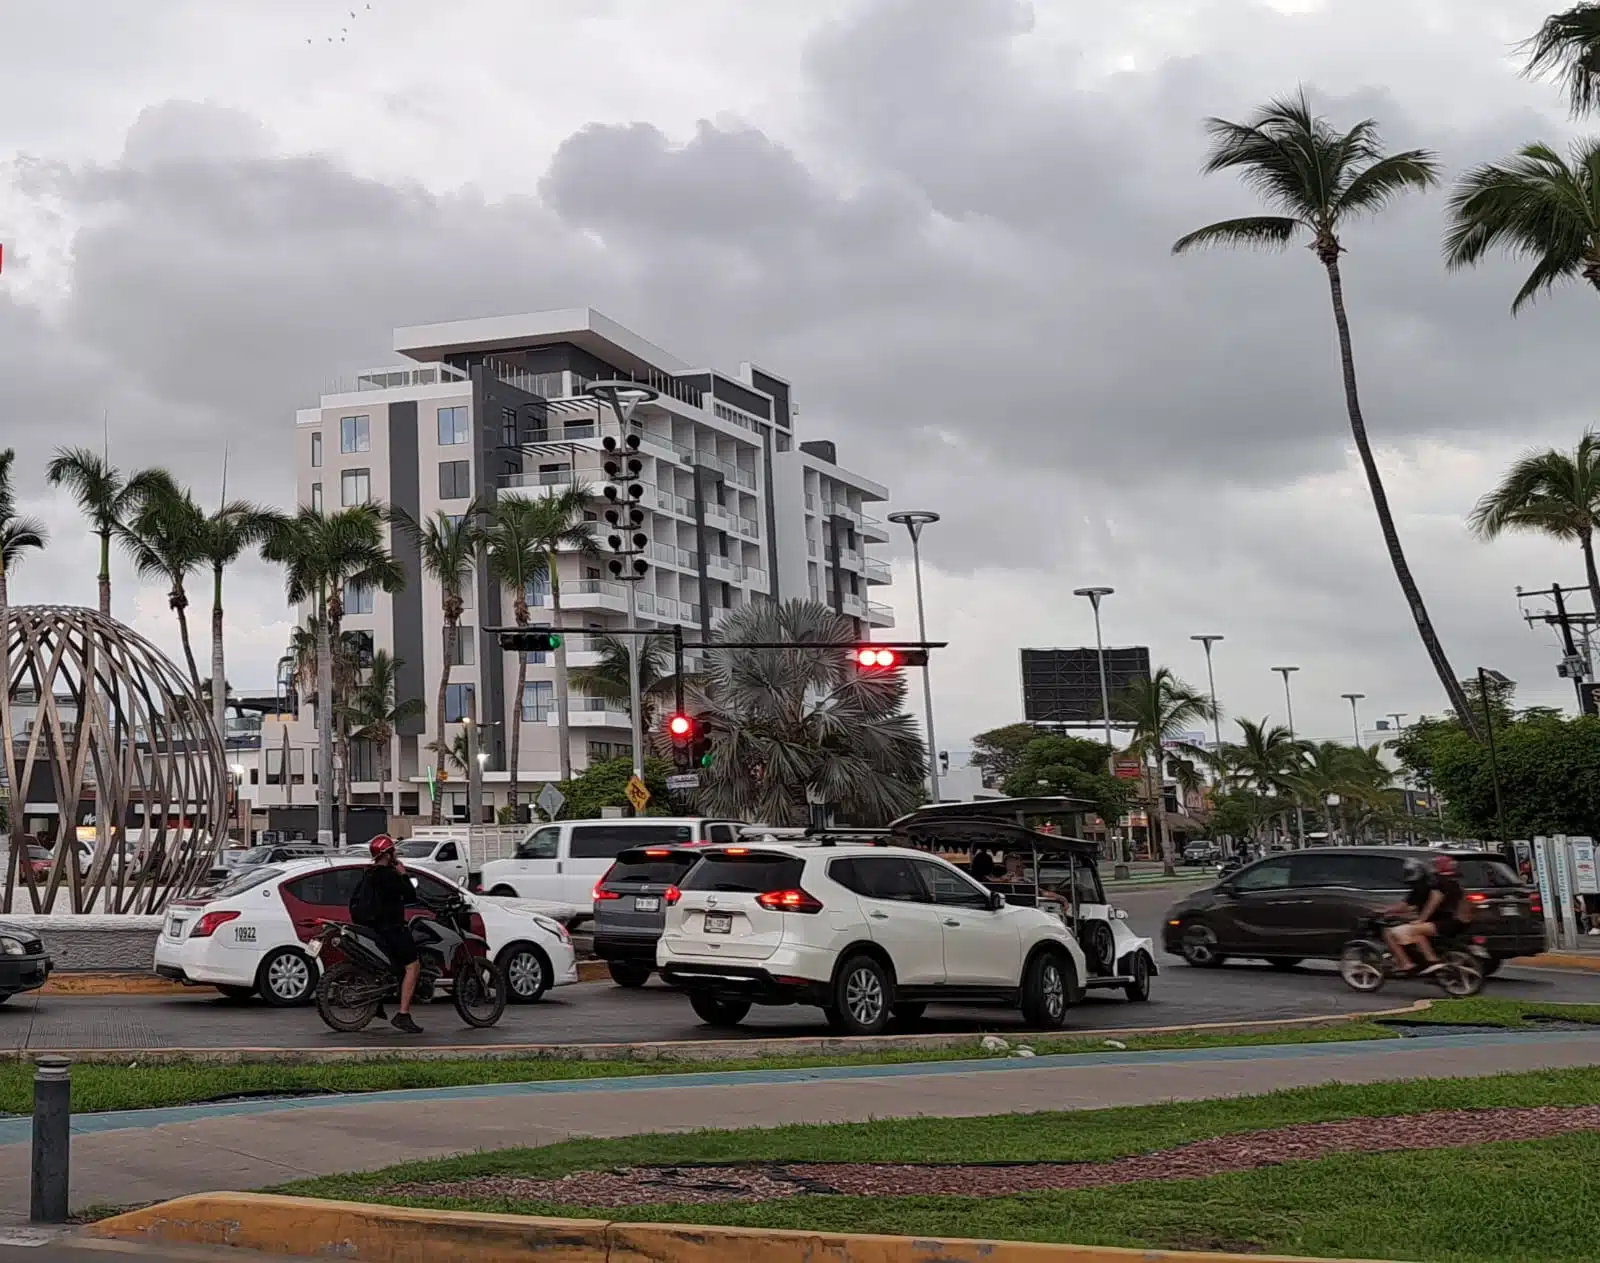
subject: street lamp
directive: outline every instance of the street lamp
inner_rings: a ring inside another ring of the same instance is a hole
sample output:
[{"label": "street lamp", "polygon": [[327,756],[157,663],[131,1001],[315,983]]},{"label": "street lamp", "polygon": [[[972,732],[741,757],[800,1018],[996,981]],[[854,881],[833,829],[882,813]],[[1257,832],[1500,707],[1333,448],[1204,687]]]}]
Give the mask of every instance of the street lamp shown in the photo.
[{"label": "street lamp", "polygon": [[[1292,699],[1290,685],[1290,675],[1300,669],[1298,666],[1277,666],[1270,669],[1282,675],[1285,693],[1288,726],[1291,743],[1297,742],[1292,707]],[[1296,810],[1298,842],[1302,849],[1305,845],[1304,812],[1297,795]]]},{"label": "street lamp", "polygon": [[1491,684],[1502,687],[1509,687],[1513,682],[1501,672],[1479,666],[1477,671],[1484,710],[1485,728],[1490,759],[1496,816],[1497,840],[1503,843],[1507,841],[1504,817],[1501,785],[1489,688]]},{"label": "street lamp", "polygon": [[1349,702],[1351,707],[1353,728],[1355,743],[1358,748],[1362,745],[1357,705],[1360,700],[1364,699],[1365,695],[1358,692],[1351,692],[1340,695]]},{"label": "street lamp", "polygon": [[[920,562],[920,534],[925,526],[940,521],[940,514],[924,510],[906,510],[888,514],[889,521],[906,527],[912,543],[919,640],[923,643],[927,641]],[[935,740],[930,666],[925,662],[923,669],[925,704],[925,718],[931,799],[937,804],[941,799],[938,773],[937,745]]]},{"label": "street lamp", "polygon": [[1209,693],[1213,711],[1213,719],[1215,750],[1220,753],[1221,742],[1220,737],[1220,713],[1218,709],[1212,662],[1212,645],[1224,639],[1220,634],[1191,635],[1191,640],[1200,642],[1204,647],[1207,665]]},{"label": "street lamp", "polygon": [[[1114,760],[1109,711],[1109,698],[1107,672],[1100,617],[1100,603],[1104,597],[1114,594],[1114,588],[1107,586],[1094,586],[1074,589],[1074,595],[1087,598],[1091,603],[1094,615],[1099,679],[1101,697],[1104,738],[1108,751],[1108,764]],[[1126,851],[1131,841],[1125,838],[1121,857],[1114,867],[1114,876],[1120,878],[1127,877],[1129,857]],[[1107,828],[1109,834],[1111,826],[1108,821]]]}]

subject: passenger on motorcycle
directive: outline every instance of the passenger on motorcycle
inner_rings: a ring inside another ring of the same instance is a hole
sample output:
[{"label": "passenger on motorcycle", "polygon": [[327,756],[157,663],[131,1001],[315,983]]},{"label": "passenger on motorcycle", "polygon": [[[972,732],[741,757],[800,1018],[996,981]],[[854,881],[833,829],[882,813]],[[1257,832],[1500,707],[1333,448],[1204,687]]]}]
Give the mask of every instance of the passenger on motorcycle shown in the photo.
[{"label": "passenger on motorcycle", "polygon": [[1451,856],[1441,855],[1434,858],[1431,867],[1419,859],[1407,859],[1405,869],[1408,891],[1405,901],[1388,911],[1411,917],[1407,923],[1385,928],[1384,934],[1400,971],[1411,972],[1414,966],[1405,948],[1414,946],[1427,962],[1421,973],[1430,975],[1442,967],[1434,947],[1435,941],[1452,937],[1465,928],[1465,898],[1457,876],[1458,866]]},{"label": "passenger on motorcycle", "polygon": [[399,1007],[390,1024],[404,1033],[419,1034],[422,1029],[411,1016],[410,1009],[421,969],[420,952],[405,919],[406,906],[416,901],[414,890],[397,855],[393,838],[380,834],[371,840],[369,847],[374,862],[364,873],[350,900],[349,909],[352,921],[373,932],[401,977]]}]

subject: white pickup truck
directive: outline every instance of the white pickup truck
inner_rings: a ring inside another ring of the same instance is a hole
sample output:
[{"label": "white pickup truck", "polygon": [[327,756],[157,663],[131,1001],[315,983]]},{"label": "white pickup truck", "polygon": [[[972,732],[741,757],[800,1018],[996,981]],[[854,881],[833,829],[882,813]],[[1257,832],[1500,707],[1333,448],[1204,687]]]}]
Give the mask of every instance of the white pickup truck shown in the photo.
[{"label": "white pickup truck", "polygon": [[[481,873],[482,861],[493,863],[502,855],[511,852],[517,841],[528,832],[526,827],[507,829],[487,827],[473,830],[458,826],[423,827],[409,838],[396,842],[396,852],[406,866],[430,871],[467,889],[476,889]],[[591,913],[591,905],[587,900],[576,902],[550,897],[552,892],[540,891],[532,896],[541,912],[569,925]],[[473,842],[481,843],[485,855],[474,856]]]}]

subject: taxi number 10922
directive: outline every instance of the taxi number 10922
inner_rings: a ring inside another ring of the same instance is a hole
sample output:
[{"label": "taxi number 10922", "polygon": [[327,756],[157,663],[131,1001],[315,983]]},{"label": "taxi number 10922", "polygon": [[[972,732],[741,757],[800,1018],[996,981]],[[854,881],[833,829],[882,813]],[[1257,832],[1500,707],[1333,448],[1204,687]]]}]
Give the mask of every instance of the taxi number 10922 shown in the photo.
[{"label": "taxi number 10922", "polygon": [[255,943],[257,939],[257,931],[255,926],[240,926],[234,928],[235,942],[246,943]]}]

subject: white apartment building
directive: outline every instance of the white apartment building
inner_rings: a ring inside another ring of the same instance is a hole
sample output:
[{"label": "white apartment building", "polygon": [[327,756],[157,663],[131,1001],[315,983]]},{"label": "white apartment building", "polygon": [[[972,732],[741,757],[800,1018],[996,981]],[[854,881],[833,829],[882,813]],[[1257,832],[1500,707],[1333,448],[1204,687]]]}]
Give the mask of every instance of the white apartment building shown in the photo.
[{"label": "white apartment building", "polygon": [[[861,638],[894,624],[892,611],[869,597],[890,582],[890,569],[867,550],[889,539],[884,523],[868,511],[888,489],[841,466],[832,441],[799,441],[791,384],[748,362],[734,375],[692,366],[592,309],[572,309],[396,329],[393,346],[405,363],[360,373],[296,415],[297,502],[332,510],[371,499],[395,505],[417,518],[463,511],[473,496],[538,495],[579,482],[591,489],[600,558],[571,555],[560,559],[561,625],[599,633],[629,625],[681,626],[690,642],[708,637],[727,611],[763,599],[815,598],[847,617]],[[487,797],[504,802],[511,724],[521,724],[520,781],[526,798],[559,775],[552,654],[530,654],[525,695],[515,698],[516,655],[501,650],[489,628],[512,623],[512,596],[482,572],[475,577],[447,695],[448,740],[470,712],[478,716]],[[391,543],[409,578],[400,594],[347,590],[344,625],[401,659],[401,695],[434,704],[442,665],[443,623],[438,585],[420,572],[416,546],[396,532]],[[589,382],[635,380],[658,392],[631,415],[642,444],[649,571],[636,585],[614,581],[607,567],[601,440],[620,431],[611,407],[584,392]],[[354,750],[352,803],[377,805],[390,798],[404,816],[426,810],[432,715],[398,734],[388,795],[377,784],[378,752]],[[630,752],[630,721],[623,708],[573,688],[569,710],[573,768]],[[286,744],[305,747],[304,766],[291,754],[290,770],[303,772],[294,802],[310,802],[315,735],[310,714],[303,714]],[[259,806],[284,801],[281,752],[251,778]],[[569,668],[596,665],[600,645],[582,632],[565,637]],[[547,583],[529,592],[535,624],[555,622]],[[464,778],[456,771],[445,794],[449,815],[466,815]]]}]

